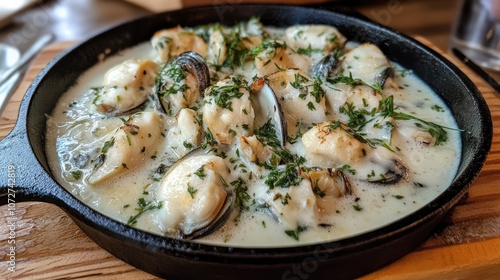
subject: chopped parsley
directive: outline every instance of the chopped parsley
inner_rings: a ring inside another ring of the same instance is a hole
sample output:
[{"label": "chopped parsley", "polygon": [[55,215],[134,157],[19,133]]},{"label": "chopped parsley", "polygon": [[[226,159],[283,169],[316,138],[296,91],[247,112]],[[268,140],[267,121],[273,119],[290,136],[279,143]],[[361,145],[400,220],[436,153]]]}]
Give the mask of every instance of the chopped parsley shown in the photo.
[{"label": "chopped parsley", "polygon": [[291,84],[290,85],[296,89],[300,89],[304,86],[302,85],[310,80],[309,79],[302,75],[298,73],[294,74],[294,81],[289,83]]},{"label": "chopped parsley", "polygon": [[281,146],[280,140],[278,138],[276,134],[276,130],[271,118],[270,117],[265,124],[255,130],[254,133],[256,137],[261,143],[266,144],[273,147],[277,147]]},{"label": "chopped parsley", "polygon": [[192,143],[186,140],[184,141],[183,142],[183,146],[187,149],[192,149],[194,146]]},{"label": "chopped parsley", "polygon": [[309,44],[308,48],[299,48],[297,51],[298,54],[310,56],[314,53],[322,53],[323,50],[321,49],[316,49],[312,48],[310,44]]},{"label": "chopped parsley", "polygon": [[[380,145],[387,147],[390,147],[380,139],[365,139],[358,132],[362,130],[367,124],[374,120],[376,116],[392,118],[396,120],[411,120],[416,121],[415,125],[431,134],[436,141],[435,144],[439,145],[447,141],[448,137],[445,129],[453,129],[430,122],[424,120],[402,112],[397,112],[394,106],[394,96],[391,95],[386,98],[379,101],[379,106],[369,111],[364,108],[360,109],[355,107],[353,104],[347,103],[339,108],[339,112],[348,116],[349,120],[346,124],[342,125],[339,123],[331,127],[332,129],[338,127],[342,128],[352,136],[361,142],[370,144],[372,147]],[[394,129],[394,125],[387,121],[384,126],[392,131]],[[375,124],[374,127],[382,128],[381,124]]]},{"label": "chopped parsley", "polygon": [[75,170],[77,171],[71,171],[71,174],[75,180],[80,180],[83,174],[84,173],[80,170]]},{"label": "chopped parsley", "polygon": [[276,54],[276,49],[280,48],[285,49],[287,48],[286,42],[279,41],[270,39],[265,39],[260,45],[253,49],[252,50],[249,55],[249,58],[252,59],[259,55],[261,53],[265,51],[266,51],[266,56],[270,57],[274,57]]},{"label": "chopped parsley", "polygon": [[332,84],[343,83],[344,83],[353,87],[361,85],[365,85],[365,83],[360,79],[354,79],[351,72],[350,71],[349,76],[345,76],[343,73],[343,71],[341,71],[337,76],[330,78],[329,76],[327,79],[328,82]]},{"label": "chopped parsley", "polygon": [[139,198],[137,202],[138,208],[134,208],[137,212],[137,213],[133,215],[128,219],[127,224],[128,225],[132,226],[136,224],[139,217],[144,213],[148,211],[150,211],[160,209],[164,206],[163,205],[162,201],[157,204],[153,204],[153,201],[147,201],[143,198]]},{"label": "chopped parsley", "polygon": [[199,169],[198,168],[194,174],[199,177],[199,178],[203,180],[204,179],[206,178],[207,174],[205,172],[204,165],[202,165]]},{"label": "chopped parsley", "polygon": [[275,153],[279,155],[283,164],[277,167],[270,166],[266,164],[265,167],[270,169],[270,173],[264,183],[271,189],[278,188],[288,188],[299,185],[303,178],[299,175],[298,168],[307,161],[305,158],[297,155],[292,154],[282,149],[276,149]]},{"label": "chopped parsley", "polygon": [[114,137],[110,139],[112,140],[105,141],[105,142],[101,150],[101,153],[106,154],[108,152],[109,148],[110,148],[114,145],[115,141]]},{"label": "chopped parsley", "polygon": [[308,229],[307,227],[299,225],[296,229],[292,230],[285,230],[285,234],[286,234],[290,237],[296,240],[297,241],[299,241],[300,234]]},{"label": "chopped parsley", "polygon": [[351,168],[351,166],[346,164],[345,164],[343,165],[339,168],[339,169],[345,172],[347,172],[351,174],[351,175],[355,175],[356,174],[356,170]]},{"label": "chopped parsley", "polygon": [[445,111],[444,108],[436,104],[437,105],[434,105],[430,108],[433,110],[439,112],[443,112]]},{"label": "chopped parsley", "polygon": [[235,204],[238,208],[240,212],[240,213],[249,209],[248,202],[249,202],[251,198],[249,194],[248,193],[248,186],[245,180],[244,180],[240,177],[234,181],[230,182],[230,185],[234,188],[235,200]]},{"label": "chopped parsley", "polygon": [[205,94],[212,98],[205,102],[209,103],[214,102],[218,106],[225,109],[232,111],[232,99],[239,99],[243,94],[242,89],[249,91],[248,83],[245,79],[234,77],[232,77],[230,82],[226,84],[218,86],[219,85],[214,85],[208,88]]},{"label": "chopped parsley", "polygon": [[361,211],[364,209],[358,204],[354,204],[352,205],[355,210],[357,211]]},{"label": "chopped parsley", "polygon": [[193,200],[194,198],[195,193],[198,191],[198,190],[194,188],[194,187],[189,184],[191,183],[187,183],[187,190]]}]

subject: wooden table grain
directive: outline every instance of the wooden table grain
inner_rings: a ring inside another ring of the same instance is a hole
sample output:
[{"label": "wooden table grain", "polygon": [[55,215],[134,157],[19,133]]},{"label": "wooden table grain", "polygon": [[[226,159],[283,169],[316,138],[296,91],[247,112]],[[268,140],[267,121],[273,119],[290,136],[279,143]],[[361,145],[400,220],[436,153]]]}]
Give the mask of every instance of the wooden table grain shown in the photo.
[{"label": "wooden table grain", "polygon": [[[371,279],[500,279],[500,95],[495,93],[483,81],[457,61],[443,53],[470,77],[478,87],[487,101],[493,117],[494,128],[493,145],[483,170],[468,192],[468,196],[459,203],[429,238],[415,250],[397,261],[362,278],[366,280]],[[157,278],[123,262],[99,247],[82,232],[63,211],[53,205],[37,202],[16,203],[16,269],[14,273],[8,271],[9,250],[7,244],[9,230],[6,222],[7,210],[6,206],[0,207],[0,279],[74,279],[78,278],[107,279],[155,279]],[[60,42],[47,47],[34,61],[0,120],[0,138],[5,137],[15,124],[18,109],[23,96],[30,83],[45,65],[61,51],[73,45],[73,42]],[[428,45],[432,44],[422,38],[418,38]]]}]

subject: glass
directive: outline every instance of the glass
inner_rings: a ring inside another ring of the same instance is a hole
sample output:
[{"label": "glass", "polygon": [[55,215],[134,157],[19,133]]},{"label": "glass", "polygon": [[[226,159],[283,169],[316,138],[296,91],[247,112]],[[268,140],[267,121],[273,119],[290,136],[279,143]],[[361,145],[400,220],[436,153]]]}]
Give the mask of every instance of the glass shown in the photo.
[{"label": "glass", "polygon": [[485,68],[493,70],[500,71],[500,0],[463,0],[458,16],[456,20],[450,42],[451,46],[457,48],[477,64]]}]

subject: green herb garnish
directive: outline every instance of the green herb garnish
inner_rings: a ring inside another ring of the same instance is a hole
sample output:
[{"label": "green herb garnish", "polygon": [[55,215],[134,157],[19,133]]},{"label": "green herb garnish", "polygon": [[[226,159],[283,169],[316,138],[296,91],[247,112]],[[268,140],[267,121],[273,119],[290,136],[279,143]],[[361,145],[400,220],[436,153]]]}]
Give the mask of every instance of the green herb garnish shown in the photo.
[{"label": "green herb garnish", "polygon": [[162,208],[163,204],[163,202],[159,202],[159,203],[155,205],[152,201],[147,201],[143,198],[139,198],[137,203],[139,207],[134,209],[138,212],[134,215],[133,215],[128,219],[127,224],[128,225],[132,226],[136,224],[137,223],[137,219],[144,213],[148,211],[156,210]]},{"label": "green herb garnish", "polygon": [[193,200],[194,198],[195,193],[198,191],[198,190],[194,188],[194,187],[189,184],[191,183],[187,183],[187,190]]},{"label": "green herb garnish", "polygon": [[297,241],[299,241],[299,237],[301,233],[307,230],[308,228],[304,226],[298,226],[296,229],[292,230],[285,230],[285,233],[290,237],[296,240]]}]

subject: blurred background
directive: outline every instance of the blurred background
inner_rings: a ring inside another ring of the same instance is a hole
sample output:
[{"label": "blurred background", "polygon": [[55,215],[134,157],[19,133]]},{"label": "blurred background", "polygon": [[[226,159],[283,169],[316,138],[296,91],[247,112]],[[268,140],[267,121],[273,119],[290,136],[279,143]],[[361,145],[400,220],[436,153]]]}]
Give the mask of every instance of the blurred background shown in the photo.
[{"label": "blurred background", "polygon": [[382,24],[387,25],[401,32],[412,36],[420,35],[425,37],[443,50],[447,49],[450,34],[460,1],[456,0],[387,0],[383,1],[375,0],[350,0],[346,1],[338,0],[325,1],[319,0],[177,0],[50,0],[43,1],[34,0],[0,0],[0,42],[15,46],[23,53],[41,34],[52,32],[56,41],[81,41],[102,30],[125,21],[152,13],[199,5],[210,5],[223,4],[236,5],[242,3],[257,3],[308,4],[323,3],[331,5],[342,5],[354,8],[373,20]]}]

